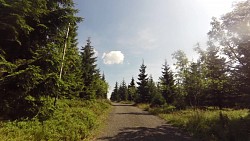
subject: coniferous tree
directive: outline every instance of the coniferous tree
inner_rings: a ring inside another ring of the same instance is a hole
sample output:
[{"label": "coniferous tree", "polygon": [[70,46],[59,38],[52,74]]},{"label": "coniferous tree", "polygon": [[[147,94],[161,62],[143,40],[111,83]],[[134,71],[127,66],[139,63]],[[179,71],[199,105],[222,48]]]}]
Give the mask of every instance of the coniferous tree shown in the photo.
[{"label": "coniferous tree", "polygon": [[190,65],[189,69],[188,67],[186,78],[184,82],[185,83],[184,87],[187,94],[185,98],[186,102],[189,106],[193,106],[196,107],[200,105],[202,97],[203,97],[204,90],[203,81],[202,79],[205,79],[202,76],[202,72],[201,65],[198,63],[194,63],[193,61]]},{"label": "coniferous tree", "polygon": [[118,89],[118,82],[116,82],[115,85],[113,92],[111,94],[111,99],[110,97],[111,101],[120,101],[120,99],[118,91],[119,87]]},{"label": "coniferous tree", "polygon": [[14,118],[25,116],[31,117],[35,115],[40,114],[41,108],[48,101],[43,99],[48,99],[54,96],[58,93],[60,82],[58,78],[60,61],[61,61],[61,49],[65,40],[65,31],[68,27],[68,23],[77,23],[81,18],[76,17],[75,14],[78,11],[74,9],[73,1],[57,1],[59,0],[51,1],[38,0],[14,1],[3,0],[1,1],[0,18],[0,34],[2,35],[0,41],[0,49],[1,51],[5,69],[0,76],[0,89],[3,90],[0,95],[0,112],[7,116]]},{"label": "coniferous tree", "polygon": [[156,86],[156,91],[152,99],[151,104],[150,106],[153,107],[158,107],[163,106],[166,102],[165,98],[162,96],[160,86],[160,82],[158,82]]},{"label": "coniferous tree", "polygon": [[140,81],[137,82],[138,86],[137,88],[138,92],[137,90],[138,95],[138,99],[136,100],[137,102],[148,103],[150,102],[150,96],[148,90],[148,80],[146,72],[146,66],[144,64],[144,62],[143,62],[139,69],[140,73],[138,76],[138,80]]},{"label": "coniferous tree", "polygon": [[101,99],[107,99],[108,88],[109,86],[107,82],[100,79],[96,79],[95,82],[96,97],[96,98]]},{"label": "coniferous tree", "polygon": [[96,96],[94,88],[94,80],[96,79],[96,75],[98,72],[97,68],[96,67],[96,59],[94,49],[91,45],[90,37],[87,41],[87,44],[83,47],[82,48],[81,56],[82,60],[81,65],[82,75],[82,79],[84,87],[82,93],[81,91],[80,96],[81,98],[90,99],[94,99]]},{"label": "coniferous tree", "polygon": [[189,62],[187,57],[185,53],[181,50],[178,50],[172,54],[173,58],[176,59],[176,63],[174,64],[176,68],[177,72],[175,74],[175,89],[176,87],[175,101],[174,105],[178,108],[184,108],[186,106],[185,102],[186,90],[185,92],[184,81],[185,79],[187,74],[187,70]]},{"label": "coniferous tree", "polygon": [[69,38],[67,44],[66,52],[63,69],[62,74],[62,78],[64,86],[64,90],[61,91],[61,96],[62,94],[68,98],[79,97],[79,93],[83,84],[79,82],[81,82],[81,66],[80,68],[81,63],[80,52],[78,51],[77,42],[76,35],[77,37],[77,26],[72,24],[70,25],[72,25],[69,30]]},{"label": "coniferous tree", "polygon": [[128,99],[128,90],[127,86],[125,82],[125,80],[123,80],[120,85],[118,92],[119,94],[120,100],[125,101],[129,100]]},{"label": "coniferous tree", "polygon": [[174,80],[172,71],[170,69],[169,64],[168,66],[167,61],[165,61],[165,64],[163,66],[162,76],[160,78],[160,87],[162,95],[165,99],[168,104],[172,104],[174,102],[175,88]]},{"label": "coniferous tree", "polygon": [[227,56],[227,64],[229,69],[228,74],[230,74],[231,83],[229,87],[232,88],[230,93],[233,97],[234,101],[237,101],[237,105],[246,106],[250,107],[250,70],[249,72],[250,64],[250,43],[249,39],[250,27],[249,15],[250,5],[250,1],[246,0],[238,3],[234,5],[234,10],[224,15],[218,20],[214,17],[211,23],[212,28],[208,34],[211,42],[220,46],[221,51]]},{"label": "coniferous tree", "polygon": [[210,101],[209,105],[217,106],[221,109],[223,106],[225,96],[227,88],[226,85],[228,80],[226,74],[226,65],[225,61],[226,59],[222,57],[219,57],[218,52],[218,48],[214,46],[211,42],[208,42],[209,48],[208,46],[207,53],[207,57],[205,62],[206,64],[207,71],[206,75],[207,83],[207,87],[208,99],[209,97],[211,101]]},{"label": "coniferous tree", "polygon": [[105,79],[104,72],[101,77],[100,73],[98,69],[96,76],[95,74],[94,85],[93,89],[94,88],[95,89],[96,97],[96,98],[101,99],[107,99],[108,88],[109,86]]},{"label": "coniferous tree", "polygon": [[153,97],[155,97],[155,95],[159,93],[158,89],[155,82],[154,81],[152,75],[150,75],[148,79],[148,85],[147,83],[148,87],[148,91],[149,95],[148,93],[149,97],[149,102],[152,102]]},{"label": "coniferous tree", "polygon": [[128,86],[128,100],[130,101],[134,101],[136,99],[137,95],[136,94],[136,90],[135,81],[133,77],[132,78],[130,84]]},{"label": "coniferous tree", "polygon": [[102,79],[103,81],[107,81],[105,79],[105,74],[103,72],[101,80]]}]

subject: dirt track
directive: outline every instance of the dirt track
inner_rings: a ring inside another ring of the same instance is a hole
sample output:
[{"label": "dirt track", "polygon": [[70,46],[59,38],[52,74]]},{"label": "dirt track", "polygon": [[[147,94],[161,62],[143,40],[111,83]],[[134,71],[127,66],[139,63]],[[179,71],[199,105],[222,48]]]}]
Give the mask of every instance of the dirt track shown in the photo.
[{"label": "dirt track", "polygon": [[173,127],[168,124],[163,120],[155,116],[151,115],[147,112],[140,109],[129,104],[127,104],[113,103],[112,111],[109,116],[106,127],[101,131],[100,135],[96,139],[96,140],[101,141],[107,140],[108,141],[188,141],[192,140],[191,138],[176,128]]}]

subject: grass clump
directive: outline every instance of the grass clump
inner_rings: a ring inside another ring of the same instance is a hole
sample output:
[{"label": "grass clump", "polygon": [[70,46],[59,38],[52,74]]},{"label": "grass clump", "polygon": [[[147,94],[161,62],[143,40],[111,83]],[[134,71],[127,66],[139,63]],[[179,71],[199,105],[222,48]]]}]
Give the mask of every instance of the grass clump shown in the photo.
[{"label": "grass clump", "polygon": [[132,101],[121,101],[118,103],[127,104],[136,104]]},{"label": "grass clump", "polygon": [[0,136],[1,140],[10,141],[28,140],[32,141],[43,140],[56,140],[75,141],[87,139],[98,127],[102,123],[101,118],[108,110],[110,106],[108,102],[101,100],[92,101],[70,100],[58,100],[58,106],[55,110],[53,116],[43,121],[38,120],[38,118],[34,118],[31,120],[25,119],[27,120],[15,121],[0,121]]},{"label": "grass clump", "polygon": [[136,105],[137,107],[146,111],[148,111],[150,108],[150,104],[144,103],[137,103]]}]

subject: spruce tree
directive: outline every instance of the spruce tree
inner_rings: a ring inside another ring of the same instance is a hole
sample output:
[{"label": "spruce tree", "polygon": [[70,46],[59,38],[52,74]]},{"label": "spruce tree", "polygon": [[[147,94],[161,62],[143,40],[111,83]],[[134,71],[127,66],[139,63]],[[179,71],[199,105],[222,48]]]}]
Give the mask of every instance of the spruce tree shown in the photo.
[{"label": "spruce tree", "polygon": [[4,64],[9,66],[11,68],[4,69],[4,72],[0,74],[0,89],[3,90],[0,94],[0,112],[9,117],[16,118],[26,116],[31,117],[35,115],[40,115],[41,107],[45,105],[45,103],[49,101],[45,100],[55,96],[58,92],[61,81],[58,79],[60,60],[61,62],[61,51],[63,44],[65,41],[65,31],[68,27],[68,23],[77,23],[82,19],[75,16],[77,11],[74,7],[73,0],[63,1],[56,0],[54,1],[34,0],[16,1],[2,0],[0,6],[1,6],[0,13],[0,34],[2,35],[0,39],[0,50],[3,52]]},{"label": "spruce tree", "polygon": [[81,69],[80,64],[81,66],[81,60],[80,53],[78,50],[77,43],[78,45],[77,41],[76,36],[77,38],[77,25],[74,25],[72,23],[69,29],[69,38],[68,38],[66,51],[63,69],[62,71],[62,75],[63,85],[60,95],[62,95],[69,98],[78,97],[79,97],[79,91],[80,93],[82,83],[80,83],[81,81]]},{"label": "spruce tree", "polygon": [[192,62],[187,72],[186,78],[184,82],[185,92],[186,90],[187,94],[185,98],[186,102],[189,106],[193,106],[195,107],[200,106],[201,102],[202,99],[201,99],[204,94],[204,87],[203,83],[204,79],[202,70],[201,65],[200,63],[196,63]]},{"label": "spruce tree", "polygon": [[227,88],[226,85],[228,80],[226,74],[226,67],[225,58],[219,56],[218,53],[218,48],[213,45],[213,43],[209,42],[208,41],[209,48],[208,46],[207,53],[207,57],[205,62],[206,64],[207,71],[206,75],[207,83],[207,95],[209,99],[210,97],[210,102],[212,102],[208,104],[211,105],[219,107],[221,109],[224,105],[224,100]]},{"label": "spruce tree", "polygon": [[154,81],[152,75],[150,75],[148,81],[148,91],[149,95],[148,93],[149,97],[149,102],[152,102],[153,97],[156,97],[154,96],[158,94],[158,89],[155,82]]},{"label": "spruce tree", "polygon": [[140,72],[138,76],[138,80],[140,81],[137,82],[138,86],[137,88],[138,92],[137,90],[138,95],[138,99],[136,100],[137,102],[148,103],[150,102],[150,97],[148,89],[148,80],[146,72],[146,66],[145,66],[143,61],[142,65],[141,65],[139,70]]},{"label": "spruce tree", "polygon": [[160,79],[160,87],[162,95],[165,99],[168,104],[172,104],[174,101],[175,87],[173,75],[172,71],[170,69],[169,64],[168,66],[167,61],[165,61],[165,64],[163,66],[162,76],[158,79]]},{"label": "spruce tree", "polygon": [[116,81],[115,86],[112,93],[111,92],[111,96],[110,100],[113,101],[120,101],[120,99],[118,91],[119,87],[118,89],[118,81],[117,83]]},{"label": "spruce tree", "polygon": [[98,72],[95,76],[94,84],[94,88],[96,91],[96,98],[101,99],[107,99],[108,88],[109,86],[105,79],[105,77],[104,72],[101,76],[98,69],[97,73]]},{"label": "spruce tree", "polygon": [[82,46],[81,59],[82,59],[81,64],[82,78],[81,76],[83,83],[84,87],[82,93],[81,91],[80,96],[81,98],[90,99],[94,99],[95,97],[95,90],[93,86],[94,86],[94,82],[96,78],[96,73],[97,75],[98,71],[96,67],[96,59],[94,49],[92,45],[91,47],[91,43],[90,38],[88,38],[87,43],[83,48]]},{"label": "spruce tree", "polygon": [[125,82],[125,80],[123,80],[120,85],[119,89],[118,93],[119,91],[119,96],[122,101],[127,101],[128,99],[128,90],[127,86]]},{"label": "spruce tree", "polygon": [[130,84],[128,86],[128,100],[130,101],[134,101],[136,98],[136,90],[135,81],[133,77],[132,78]]}]

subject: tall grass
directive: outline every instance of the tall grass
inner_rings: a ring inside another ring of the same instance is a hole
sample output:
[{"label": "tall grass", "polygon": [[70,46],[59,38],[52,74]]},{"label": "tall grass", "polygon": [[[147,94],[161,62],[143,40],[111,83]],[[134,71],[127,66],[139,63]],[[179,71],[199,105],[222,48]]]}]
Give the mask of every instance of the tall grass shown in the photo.
[{"label": "tall grass", "polygon": [[153,114],[157,115],[164,119],[169,123],[175,126],[185,130],[188,132],[200,141],[250,141],[250,113],[249,109],[241,109],[237,110],[233,109],[229,109],[217,110],[213,108],[207,107],[208,110],[190,109],[182,110],[178,110],[173,106],[165,104],[161,107],[152,107],[148,104],[137,104],[137,107],[148,111]]},{"label": "tall grass", "polygon": [[107,112],[110,106],[109,102],[101,101],[91,101],[69,100],[58,100],[58,108],[54,112],[52,117],[42,122],[35,118],[31,120],[13,121],[0,121],[0,140],[9,141],[14,141],[27,140],[31,141],[46,140],[56,140],[75,141],[87,139],[100,124],[102,119],[101,117]]},{"label": "tall grass", "polygon": [[209,140],[228,141],[249,141],[250,139],[250,117],[249,110],[246,109],[238,110],[227,109],[223,110],[193,110],[189,109],[189,110],[176,111],[171,113],[166,114],[159,114],[159,116],[165,119],[170,123],[187,131],[200,140],[211,141]]}]

